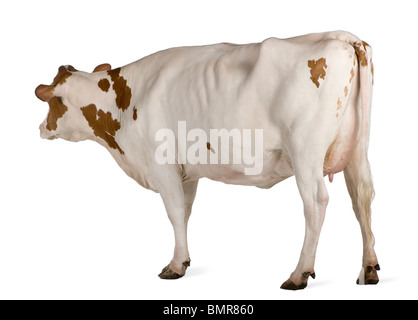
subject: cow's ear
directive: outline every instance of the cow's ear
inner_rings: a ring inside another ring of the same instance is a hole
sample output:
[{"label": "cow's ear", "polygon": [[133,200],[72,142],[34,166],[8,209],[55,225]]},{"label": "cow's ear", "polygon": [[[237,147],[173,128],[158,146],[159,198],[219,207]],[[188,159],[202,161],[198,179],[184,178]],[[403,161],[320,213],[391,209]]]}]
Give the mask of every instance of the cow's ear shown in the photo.
[{"label": "cow's ear", "polygon": [[105,64],[101,64],[96,67],[93,71],[94,72],[108,71],[111,70],[111,65],[106,63]]},{"label": "cow's ear", "polygon": [[54,86],[50,85],[40,85],[36,88],[35,92],[36,96],[41,100],[45,102],[49,101],[53,96],[53,94]]}]

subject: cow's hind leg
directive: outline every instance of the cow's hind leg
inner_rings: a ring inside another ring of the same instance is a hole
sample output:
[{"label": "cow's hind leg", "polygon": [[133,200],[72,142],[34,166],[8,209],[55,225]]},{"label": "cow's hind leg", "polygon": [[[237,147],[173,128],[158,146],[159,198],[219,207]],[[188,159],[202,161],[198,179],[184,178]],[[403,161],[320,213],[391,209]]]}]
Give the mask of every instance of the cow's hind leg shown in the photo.
[{"label": "cow's hind leg", "polygon": [[320,233],[324,219],[329,197],[324,181],[322,169],[322,165],[319,161],[318,166],[311,168],[295,167],[295,175],[299,190],[303,201],[306,226],[305,227],[305,238],[299,262],[295,270],[287,281],[282,284],[281,289],[295,290],[303,289],[307,286],[307,282],[309,277],[315,278],[314,266],[316,251]]},{"label": "cow's hind leg", "polygon": [[349,193],[352,200],[353,208],[360,225],[363,241],[363,259],[362,268],[357,283],[360,284],[377,284],[379,280],[377,273],[380,268],[374,248],[375,240],[371,228],[371,204],[374,194],[374,190],[370,168],[366,153],[361,151],[361,148],[357,147],[350,161],[344,170],[344,175]]}]

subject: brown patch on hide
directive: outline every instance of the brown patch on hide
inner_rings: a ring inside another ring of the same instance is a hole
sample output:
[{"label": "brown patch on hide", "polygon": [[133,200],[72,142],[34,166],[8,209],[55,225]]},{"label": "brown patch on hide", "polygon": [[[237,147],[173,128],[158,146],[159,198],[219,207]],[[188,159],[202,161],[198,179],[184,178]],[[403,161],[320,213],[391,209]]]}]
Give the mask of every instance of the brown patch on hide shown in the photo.
[{"label": "brown patch on hide", "polygon": [[348,93],[348,88],[349,87],[345,86],[344,91],[344,96],[347,97]]},{"label": "brown patch on hide", "polygon": [[137,115],[137,110],[135,106],[134,105],[133,112],[133,120],[136,121],[138,116]]},{"label": "brown patch on hide", "polygon": [[342,102],[340,98],[338,98],[337,103],[337,110],[340,110],[342,107]]},{"label": "brown patch on hide", "polygon": [[98,83],[99,88],[103,91],[105,92],[109,92],[108,91],[110,87],[110,83],[109,80],[104,78],[105,79],[101,79]]},{"label": "brown patch on hide", "polygon": [[368,63],[366,55],[366,50],[365,43],[367,46],[367,43],[363,42],[355,42],[354,45],[355,51],[359,60],[361,66],[364,67],[368,65]]},{"label": "brown patch on hide", "polygon": [[355,75],[354,70],[354,68],[352,68],[350,72],[350,76],[349,83],[351,83]]},{"label": "brown patch on hide", "polygon": [[208,150],[212,152],[213,153],[215,153],[215,150],[212,148],[210,143],[208,142],[207,141],[207,145],[206,145]]},{"label": "brown patch on hide", "polygon": [[310,78],[317,88],[320,86],[319,79],[325,80],[326,71],[325,70],[327,67],[325,58],[321,58],[317,60],[309,60],[308,62],[308,66],[311,70],[310,71],[311,76]]},{"label": "brown patch on hide", "polygon": [[124,152],[120,147],[115,139],[116,130],[117,132],[121,126],[119,121],[112,118],[112,114],[109,112],[105,113],[102,109],[97,110],[97,107],[93,104],[80,108],[89,125],[93,130],[95,136],[99,137],[107,142],[110,148],[117,149],[123,156]]},{"label": "brown patch on hide", "polygon": [[132,95],[131,89],[127,84],[127,80],[122,77],[124,76],[120,76],[120,74],[121,68],[118,68],[113,70],[109,70],[108,73],[111,78],[113,82],[113,86],[112,87],[114,90],[116,94],[116,106],[123,111],[124,111],[129,107]]},{"label": "brown patch on hide", "polygon": [[46,128],[51,131],[52,131],[57,129],[57,122],[59,118],[63,117],[63,116],[68,109],[68,107],[64,105],[60,97],[52,97],[48,102],[50,109],[47,117],[47,121]]}]

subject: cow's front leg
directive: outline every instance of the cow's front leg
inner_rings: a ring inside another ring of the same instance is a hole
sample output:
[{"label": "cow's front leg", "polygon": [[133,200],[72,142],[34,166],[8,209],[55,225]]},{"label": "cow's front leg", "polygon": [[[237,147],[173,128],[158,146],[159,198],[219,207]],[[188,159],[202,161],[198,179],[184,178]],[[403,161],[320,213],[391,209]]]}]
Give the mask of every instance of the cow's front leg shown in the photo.
[{"label": "cow's front leg", "polygon": [[182,187],[184,200],[184,205],[181,211],[172,210],[167,209],[169,217],[174,229],[175,237],[175,249],[173,258],[169,265],[166,266],[159,275],[160,278],[165,279],[177,279],[183,276],[190,265],[190,261],[187,245],[187,227],[189,218],[191,214],[192,206],[195,198],[198,182],[199,181],[191,181],[182,183]]},{"label": "cow's front leg", "polygon": [[173,165],[159,166],[156,175],[158,180],[157,185],[169,218],[174,230],[175,242],[174,254],[171,262],[160,272],[159,277],[163,279],[178,279],[185,275],[187,267],[191,266],[187,242],[187,224],[191,211],[192,204],[195,196],[197,186],[197,182],[182,183],[182,179],[177,168]]},{"label": "cow's front leg", "polygon": [[281,289],[294,290],[304,289],[307,285],[309,277],[315,278],[314,266],[316,251],[320,233],[325,215],[326,208],[328,201],[328,194],[325,185],[323,176],[321,171],[317,172],[306,170],[303,172],[295,174],[299,190],[303,201],[306,226],[305,227],[305,238],[299,262],[295,270],[287,281],[282,284]]},{"label": "cow's front leg", "polygon": [[175,242],[174,254],[170,263],[162,271],[159,275],[160,278],[165,279],[177,279],[185,275],[186,269],[190,264],[190,260],[187,242],[187,220],[186,209],[184,205],[184,195],[183,188],[181,183],[173,183],[172,181],[170,190],[160,191],[162,199],[163,199],[168,216],[174,230]]},{"label": "cow's front leg", "polygon": [[[184,205],[176,204],[177,200],[172,203],[170,201],[164,200],[168,216],[174,230],[175,242],[174,254],[172,259],[170,263],[165,267],[163,269],[159,275],[160,279],[177,279],[182,277],[185,275],[187,267],[191,266],[190,265],[190,260],[187,242],[187,220],[186,213]],[[183,196],[178,196],[181,198]]]}]

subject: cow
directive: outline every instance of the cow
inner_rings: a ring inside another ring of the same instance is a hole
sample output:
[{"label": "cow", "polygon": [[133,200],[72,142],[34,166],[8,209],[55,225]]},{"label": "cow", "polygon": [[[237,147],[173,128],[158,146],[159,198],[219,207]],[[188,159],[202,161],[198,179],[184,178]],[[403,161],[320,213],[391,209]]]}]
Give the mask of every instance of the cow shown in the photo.
[{"label": "cow", "polygon": [[[187,226],[195,197],[199,179],[204,177],[229,184],[247,185],[268,188],[294,175],[304,206],[305,236],[300,258],[295,269],[280,288],[291,290],[305,289],[309,277],[315,278],[314,262],[319,238],[329,198],[324,179],[327,175],[331,183],[336,173],[343,171],[355,215],[360,225],[363,242],[363,261],[357,284],[377,284],[379,280],[377,273],[380,268],[374,248],[375,241],[371,228],[371,207],[374,191],[368,156],[372,90],[374,72],[371,46],[352,34],[342,30],[304,35],[286,39],[270,38],[260,43],[241,45],[226,43],[202,46],[173,48],[155,53],[123,67],[113,69],[109,64],[98,65],[92,73],[79,71],[70,65],[61,66],[51,85],[39,85],[34,92],[39,99],[49,104],[49,113],[40,127],[40,136],[45,139],[61,138],[70,141],[93,140],[105,147],[128,176],[144,187],[160,194],[174,230],[175,242],[173,259],[158,275],[163,279],[177,279],[183,277],[190,263],[187,239]],[[261,151],[253,157],[253,163],[262,164],[256,167],[250,163],[232,159],[233,152],[244,152],[246,147]],[[221,130],[228,135],[225,143],[219,144]],[[186,128],[200,130],[190,136],[183,133]],[[241,135],[237,140],[232,132],[242,133],[250,129],[250,135]],[[262,137],[253,141],[253,133],[261,129]],[[199,159],[210,159],[209,163],[191,160]],[[212,130],[217,130],[218,136],[212,136]],[[172,132],[172,138],[163,132]]]}]

